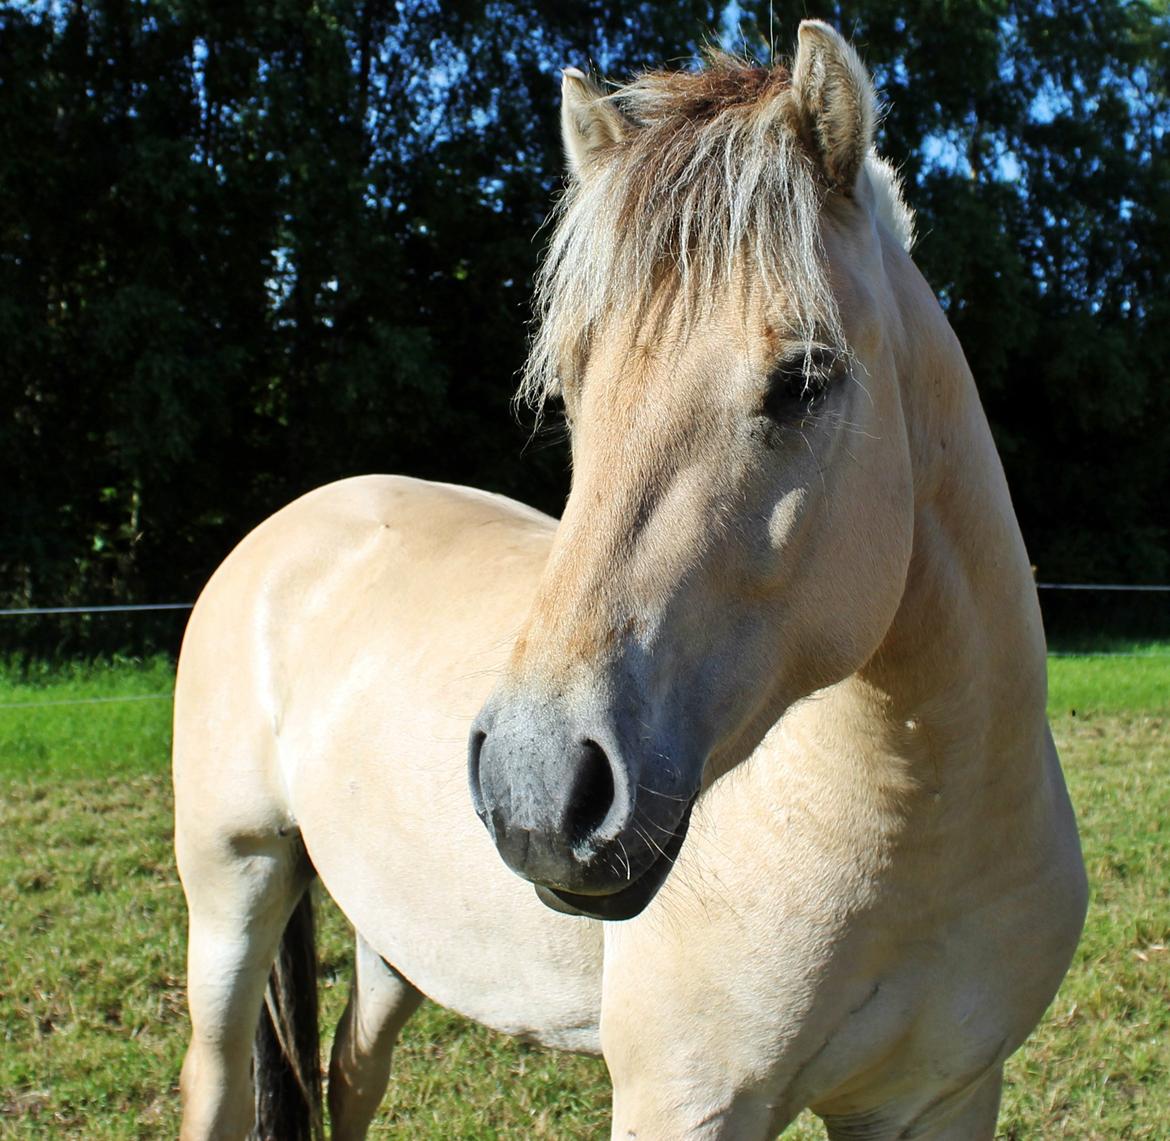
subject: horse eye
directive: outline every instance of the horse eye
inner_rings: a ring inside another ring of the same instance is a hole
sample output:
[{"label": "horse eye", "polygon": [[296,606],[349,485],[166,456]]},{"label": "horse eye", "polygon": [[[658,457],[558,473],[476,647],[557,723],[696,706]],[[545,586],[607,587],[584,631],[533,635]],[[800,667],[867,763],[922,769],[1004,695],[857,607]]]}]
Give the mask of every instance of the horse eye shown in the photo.
[{"label": "horse eye", "polygon": [[774,368],[768,377],[762,410],[763,414],[776,421],[790,420],[808,411],[816,400],[827,391],[837,356],[830,349],[818,348],[807,354],[802,353],[784,358]]}]

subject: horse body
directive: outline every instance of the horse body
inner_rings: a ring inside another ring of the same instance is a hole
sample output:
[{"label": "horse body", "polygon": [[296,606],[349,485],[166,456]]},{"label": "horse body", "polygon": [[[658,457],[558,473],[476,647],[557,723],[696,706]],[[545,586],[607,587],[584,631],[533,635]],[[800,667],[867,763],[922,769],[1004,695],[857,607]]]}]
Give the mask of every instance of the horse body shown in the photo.
[{"label": "horse body", "polygon": [[[280,763],[289,787],[289,799],[315,868],[346,913],[360,918],[362,936],[386,959],[434,999],[497,1029],[563,1048],[597,1050],[597,995],[600,981],[601,933],[597,923],[567,923],[534,900],[531,889],[504,869],[469,807],[464,758],[468,724],[497,675],[546,553],[554,522],[516,504],[467,490],[388,479],[357,481],[327,490],[287,524],[317,532],[352,509],[341,565],[322,610],[351,615],[345,627],[330,619],[321,634],[333,660],[325,669],[311,653],[289,646],[306,692],[288,702],[305,720],[287,726],[290,743]],[[309,645],[319,636],[311,622],[295,636]],[[484,941],[485,918],[508,939]],[[336,693],[321,692],[326,677]]]},{"label": "horse body", "polygon": [[[329,1089],[336,1137],[361,1137],[385,1085],[394,1037],[423,994],[497,1028],[563,1048],[603,1052],[614,1082],[614,1139],[769,1138],[810,1105],[836,1138],[992,1137],[1003,1062],[1038,1020],[1064,973],[1084,916],[1084,880],[1074,820],[1045,718],[1044,640],[1030,571],[998,460],[961,350],[904,249],[904,213],[885,168],[865,157],[873,127],[867,80],[845,43],[821,25],[804,25],[791,91],[770,76],[736,74],[702,89],[633,87],[628,119],[571,73],[565,77],[565,144],[584,195],[685,100],[686,115],[729,115],[819,161],[827,193],[787,205],[817,212],[817,237],[788,233],[786,282],[762,284],[735,231],[725,271],[693,271],[720,305],[690,305],[686,276],[666,291],[655,268],[624,310],[576,291],[572,219],[559,255],[572,272],[552,293],[582,341],[553,337],[534,356],[555,359],[573,429],[574,488],[561,523],[486,493],[381,476],[344,482],[306,496],[257,529],[226,562],[200,599],[184,642],[176,694],[176,847],[191,914],[189,986],[195,1033],[184,1069],[184,1138],[242,1136],[251,1120],[247,1051],[280,935],[314,871],[359,931],[358,980],[334,1048]],[[684,154],[675,186],[702,176]],[[757,145],[726,135],[711,155]]]},{"label": "horse body", "polygon": [[[192,736],[194,774],[201,788],[221,775],[232,799],[261,818],[245,826],[229,811],[219,816],[223,842],[250,831],[270,833],[277,820],[287,848],[303,843],[312,865],[371,946],[434,998],[493,1027],[562,1047],[595,1049],[601,950],[598,924],[569,922],[539,904],[523,884],[503,868],[469,807],[463,755],[468,725],[501,665],[546,553],[554,521],[515,503],[475,491],[389,477],[366,477],[323,488],[291,505],[254,532],[208,585],[193,617],[182,660],[177,717],[201,718],[233,693],[246,695],[249,716],[265,739],[263,766],[245,790],[227,773],[240,763],[235,751],[224,753],[224,773],[215,774],[203,737]],[[483,940],[484,915],[506,917],[507,941]],[[192,798],[199,833],[207,833],[206,805]],[[224,657],[220,639],[232,631],[232,655]],[[177,753],[177,772],[186,773],[185,750]],[[198,641],[205,628],[216,640]],[[511,978],[515,992],[500,989]]]}]

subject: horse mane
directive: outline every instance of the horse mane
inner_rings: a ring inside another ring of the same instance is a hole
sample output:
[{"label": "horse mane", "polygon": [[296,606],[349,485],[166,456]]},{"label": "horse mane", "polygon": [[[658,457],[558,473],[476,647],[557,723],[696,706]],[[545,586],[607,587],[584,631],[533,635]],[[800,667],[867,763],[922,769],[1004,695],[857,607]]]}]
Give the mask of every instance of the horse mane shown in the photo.
[{"label": "horse mane", "polygon": [[[558,391],[565,363],[582,361],[594,333],[615,309],[647,318],[653,299],[666,284],[681,298],[684,331],[716,299],[742,260],[773,295],[787,299],[794,328],[809,345],[845,346],[837,306],[827,279],[819,218],[826,189],[807,145],[801,140],[787,68],[753,66],[721,53],[713,53],[699,72],[651,71],[605,95],[628,128],[583,176],[572,179],[552,212],[550,241],[536,280],[534,333],[517,398],[539,409]],[[879,200],[879,212],[907,243],[911,216],[898,197],[896,177],[873,157],[866,165],[883,167],[871,181]],[[889,195],[898,200],[900,210],[881,200]]]}]

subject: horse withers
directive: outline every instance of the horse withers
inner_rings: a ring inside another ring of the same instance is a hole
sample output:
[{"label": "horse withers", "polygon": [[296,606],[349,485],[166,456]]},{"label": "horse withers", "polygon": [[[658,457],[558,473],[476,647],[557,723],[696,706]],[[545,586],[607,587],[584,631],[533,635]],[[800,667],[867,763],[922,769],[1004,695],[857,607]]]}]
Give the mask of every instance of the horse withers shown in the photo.
[{"label": "horse withers", "polygon": [[1045,716],[1045,646],[1028,561],[977,393],[957,341],[909,256],[912,220],[891,170],[871,152],[875,95],[854,51],[824,23],[803,23],[792,72],[715,58],[699,73],[650,73],[608,95],[566,70],[562,119],[570,176],[538,284],[539,323],[522,390],[537,403],[560,396],[571,428],[574,484],[560,523],[495,494],[386,476],[349,480],[306,495],[251,533],[214,576],[195,608],[180,657],[175,710],[176,849],[190,913],[188,985],[193,1035],[182,1073],[184,1139],[311,1136],[322,1131],[307,887],[317,875],[357,930],[357,978],[333,1046],[328,1091],[334,1137],[362,1138],[385,1089],[395,1037],[424,994],[487,1025],[559,1048],[603,1053],[613,1080],[613,1139],[769,1139],[810,1106],[835,1138],[979,1139],[994,1136],[1003,1063],[1040,1018],[1066,970],[1084,920],[1085,882],[1075,824]]}]

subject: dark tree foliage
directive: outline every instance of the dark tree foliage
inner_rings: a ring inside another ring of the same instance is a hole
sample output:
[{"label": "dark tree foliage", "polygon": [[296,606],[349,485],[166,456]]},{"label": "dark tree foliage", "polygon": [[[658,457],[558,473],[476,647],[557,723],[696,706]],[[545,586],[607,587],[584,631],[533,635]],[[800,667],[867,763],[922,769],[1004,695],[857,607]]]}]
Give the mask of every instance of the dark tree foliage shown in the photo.
[{"label": "dark tree foliage", "polygon": [[[554,430],[534,437],[507,410],[525,348],[530,284],[542,241],[537,232],[563,176],[557,129],[557,67],[570,61],[618,76],[663,60],[682,67],[712,38],[768,56],[769,5],[604,4],[588,0],[261,0],[243,5],[186,0],[0,4],[0,503],[0,602],[19,605],[190,597],[243,532],[292,497],[327,480],[365,471],[398,471],[494,487],[556,512],[566,490],[564,450]],[[1169,325],[1170,211],[1165,6],[1131,0],[983,0],[960,3],[870,0],[822,10],[859,44],[889,101],[881,146],[902,164],[922,232],[917,257],[962,339],[991,415],[1034,560],[1045,577],[1158,579],[1170,574],[1170,397],[1163,376]],[[772,4],[777,41],[786,51],[805,3]]]}]

